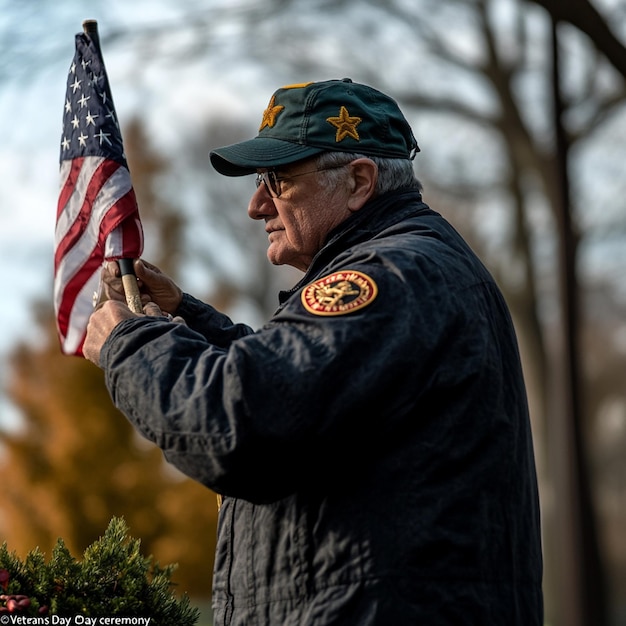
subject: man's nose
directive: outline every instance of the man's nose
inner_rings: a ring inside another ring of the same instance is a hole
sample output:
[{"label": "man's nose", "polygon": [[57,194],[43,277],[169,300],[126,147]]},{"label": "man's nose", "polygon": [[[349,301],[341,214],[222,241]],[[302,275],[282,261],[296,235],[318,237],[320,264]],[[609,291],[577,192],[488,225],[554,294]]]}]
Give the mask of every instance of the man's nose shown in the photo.
[{"label": "man's nose", "polygon": [[273,200],[264,184],[260,184],[252,196],[248,206],[248,214],[250,218],[257,220],[263,219],[276,213],[276,209]]}]

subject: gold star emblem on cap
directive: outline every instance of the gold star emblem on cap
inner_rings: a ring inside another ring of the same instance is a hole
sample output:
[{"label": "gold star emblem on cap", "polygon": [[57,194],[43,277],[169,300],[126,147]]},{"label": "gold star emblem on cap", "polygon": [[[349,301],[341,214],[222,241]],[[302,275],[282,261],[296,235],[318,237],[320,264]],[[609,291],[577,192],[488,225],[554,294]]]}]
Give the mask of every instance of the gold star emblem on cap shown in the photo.
[{"label": "gold star emblem on cap", "polygon": [[339,116],[335,117],[329,117],[326,121],[337,128],[336,137],[335,139],[337,143],[349,136],[359,142],[360,138],[356,128],[361,122],[362,118],[354,116],[350,116],[346,106],[341,106]]},{"label": "gold star emblem on cap", "polygon": [[271,128],[275,125],[277,116],[285,107],[281,105],[275,105],[275,95],[273,95],[267,107],[264,112],[261,124],[259,128],[259,131],[266,127],[266,126]]}]

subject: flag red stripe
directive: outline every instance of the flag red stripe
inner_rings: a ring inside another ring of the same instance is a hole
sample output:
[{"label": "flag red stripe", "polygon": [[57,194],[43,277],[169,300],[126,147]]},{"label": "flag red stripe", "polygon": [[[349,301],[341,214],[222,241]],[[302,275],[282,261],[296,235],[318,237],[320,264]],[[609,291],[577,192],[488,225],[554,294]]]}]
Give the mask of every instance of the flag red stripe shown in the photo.
[{"label": "flag red stripe", "polygon": [[70,319],[77,298],[81,291],[92,276],[101,267],[101,260],[96,256],[92,255],[87,260],[80,268],[78,273],[70,280],[65,284],[57,314],[58,328],[60,334],[64,339],[68,335]]},{"label": "flag red stripe", "polygon": [[[71,227],[58,244],[55,254],[55,266],[59,263],[60,259],[79,241],[87,228],[92,217],[92,208],[103,187],[120,167],[118,163],[108,160],[104,160],[96,168],[91,176],[87,190],[80,209],[73,222]],[[85,159],[81,159],[81,168],[75,168],[73,163],[66,183],[64,187],[64,191],[71,185],[75,187]],[[114,223],[124,217],[124,211],[115,211],[115,219],[109,218],[109,211],[106,215],[106,220],[107,228],[104,232],[104,237],[118,224]],[[62,206],[60,199],[59,203],[58,217],[62,214],[68,203],[72,198],[73,192],[62,193],[63,198],[68,198]],[[88,158],[87,165],[91,162]]]},{"label": "flag red stripe", "polygon": [[84,158],[77,158],[71,161],[71,166],[67,177],[60,192],[57,209],[57,222],[74,191],[77,180],[83,164]]}]

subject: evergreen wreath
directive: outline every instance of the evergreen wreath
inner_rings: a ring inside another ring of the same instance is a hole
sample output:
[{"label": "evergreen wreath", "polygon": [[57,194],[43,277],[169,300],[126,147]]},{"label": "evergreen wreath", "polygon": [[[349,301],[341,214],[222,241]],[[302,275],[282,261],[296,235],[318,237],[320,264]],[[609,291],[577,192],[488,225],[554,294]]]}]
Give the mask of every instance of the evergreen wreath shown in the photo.
[{"label": "evergreen wreath", "polygon": [[31,617],[54,615],[73,617],[79,615],[93,617],[147,617],[151,626],[194,626],[199,618],[199,610],[191,606],[188,596],[177,597],[173,592],[171,576],[177,565],[161,567],[150,557],[143,557],[140,552],[140,541],[129,536],[127,523],[121,518],[112,518],[103,536],[86,548],[81,561],[72,556],[60,537],[47,563],[39,547],[32,550],[23,561],[13,552],[9,552],[5,541],[0,548],[0,614],[14,614]]}]

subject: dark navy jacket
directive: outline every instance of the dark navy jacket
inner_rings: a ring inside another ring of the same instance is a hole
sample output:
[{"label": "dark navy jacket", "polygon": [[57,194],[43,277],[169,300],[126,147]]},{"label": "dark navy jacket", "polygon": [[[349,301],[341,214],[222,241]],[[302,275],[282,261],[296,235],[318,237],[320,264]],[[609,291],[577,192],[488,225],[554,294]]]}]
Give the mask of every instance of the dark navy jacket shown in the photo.
[{"label": "dark navy jacket", "polygon": [[542,626],[540,525],[536,477],[527,403],[516,339],[507,307],[491,276],[455,230],[414,192],[388,194],[366,205],[334,231],[300,283],[281,297],[279,310],[259,332],[237,323],[186,294],[179,310],[189,327],[157,318],[130,319],[118,325],[103,347],[101,362],[113,400],[143,434],[162,448],[168,460],[188,475],[225,496],[219,519],[213,595],[216,625],[363,626]]}]

